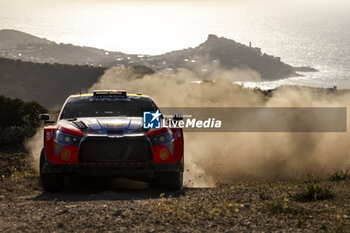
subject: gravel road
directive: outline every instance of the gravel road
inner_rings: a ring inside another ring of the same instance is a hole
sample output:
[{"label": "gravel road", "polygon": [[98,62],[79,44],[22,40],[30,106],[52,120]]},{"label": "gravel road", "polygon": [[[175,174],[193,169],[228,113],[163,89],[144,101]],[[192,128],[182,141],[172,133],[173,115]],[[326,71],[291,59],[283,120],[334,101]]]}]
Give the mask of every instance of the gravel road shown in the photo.
[{"label": "gravel road", "polygon": [[[25,157],[22,153],[12,154],[12,160],[0,153],[1,170],[0,187],[0,232],[159,232],[309,232],[348,232],[350,228],[350,198],[350,180],[330,181],[328,177],[303,177],[287,180],[237,182],[234,184],[221,186],[214,188],[190,188],[186,187],[178,191],[170,192],[148,188],[146,184],[127,180],[109,180],[98,178],[71,178],[63,192],[55,193],[45,193],[39,185],[37,176],[25,165],[18,165],[21,158]],[[335,196],[327,200],[307,201],[302,202],[294,199],[293,195],[306,187],[311,182],[329,187]],[[13,169],[8,169],[10,162]]]}]

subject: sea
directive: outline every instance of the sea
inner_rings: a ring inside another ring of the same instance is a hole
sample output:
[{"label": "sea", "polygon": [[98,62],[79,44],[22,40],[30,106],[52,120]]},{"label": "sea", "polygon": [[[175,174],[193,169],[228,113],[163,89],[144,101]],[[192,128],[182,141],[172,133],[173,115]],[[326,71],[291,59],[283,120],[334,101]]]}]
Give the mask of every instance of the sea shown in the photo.
[{"label": "sea", "polygon": [[320,72],[300,73],[304,76],[287,78],[276,81],[252,82],[240,82],[243,86],[255,88],[270,89],[283,85],[299,85],[328,88],[335,86],[340,89],[350,89],[350,5],[348,0],[297,0],[293,1],[275,0],[231,0],[204,1],[194,0],[167,0],[163,1],[149,0],[78,0],[74,1],[62,0],[53,0],[49,1],[39,0],[26,1],[22,0],[0,0],[0,29],[13,29],[22,31],[60,43],[70,43],[76,45],[88,46],[127,53],[154,55],[196,46],[206,40],[208,34],[214,34],[234,40],[241,43],[261,48],[262,52],[279,57],[283,62],[296,66],[311,66]]}]

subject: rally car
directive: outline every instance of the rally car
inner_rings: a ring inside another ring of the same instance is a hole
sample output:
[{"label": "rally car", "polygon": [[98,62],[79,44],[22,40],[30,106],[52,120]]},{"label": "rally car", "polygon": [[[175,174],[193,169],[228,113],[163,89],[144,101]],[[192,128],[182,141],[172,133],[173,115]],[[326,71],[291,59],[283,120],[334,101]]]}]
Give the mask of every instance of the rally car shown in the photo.
[{"label": "rally car", "polygon": [[50,117],[48,114],[40,114],[40,119],[45,121],[44,134],[44,145],[40,158],[40,177],[43,188],[49,192],[59,191],[63,188],[66,176],[77,174],[82,175],[124,177],[148,182],[156,186],[171,189],[181,189],[183,182],[184,159],[183,142],[183,133],[181,128],[170,128],[161,122],[153,128],[149,129],[144,126],[144,113],[154,113],[155,117],[162,117],[159,109],[150,97],[140,94],[130,94],[125,91],[104,91],[94,91],[90,94],[73,95],[68,98],[63,106],[56,122],[49,121]]}]

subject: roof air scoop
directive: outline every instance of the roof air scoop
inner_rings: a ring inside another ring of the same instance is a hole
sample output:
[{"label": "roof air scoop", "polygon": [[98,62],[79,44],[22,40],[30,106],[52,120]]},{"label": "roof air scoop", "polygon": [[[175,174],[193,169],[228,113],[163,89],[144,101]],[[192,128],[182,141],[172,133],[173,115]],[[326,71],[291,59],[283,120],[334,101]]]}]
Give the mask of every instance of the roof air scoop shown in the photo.
[{"label": "roof air scoop", "polygon": [[94,90],[93,92],[93,96],[112,96],[127,97],[127,91],[125,90]]}]

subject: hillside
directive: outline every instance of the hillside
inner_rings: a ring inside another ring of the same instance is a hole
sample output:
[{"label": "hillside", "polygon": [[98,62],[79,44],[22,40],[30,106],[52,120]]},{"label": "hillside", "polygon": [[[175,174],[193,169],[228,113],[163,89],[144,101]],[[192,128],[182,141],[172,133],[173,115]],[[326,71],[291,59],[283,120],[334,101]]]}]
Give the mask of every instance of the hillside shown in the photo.
[{"label": "hillside", "polygon": [[15,98],[19,98],[25,101],[36,101],[45,106],[46,107],[53,108],[62,104],[69,95],[86,90],[104,73],[105,68],[100,68],[85,66],[78,66],[58,64],[41,64],[0,58],[0,93],[8,97]]},{"label": "hillside", "polygon": [[5,58],[16,59],[20,59],[24,61],[28,61],[42,63],[56,63],[76,65],[105,66],[110,60],[114,60],[115,56],[121,53],[110,53],[101,49],[86,47],[76,46],[69,44],[58,43],[39,38],[16,30],[0,30],[0,56]]},{"label": "hillside", "polygon": [[[288,77],[296,75],[294,67],[281,62],[281,58],[268,55],[262,53],[260,48],[248,46],[238,43],[233,40],[227,39],[222,37],[220,38],[215,35],[209,35],[207,40],[203,43],[196,47],[167,53],[158,57],[158,60],[164,60],[174,68],[178,68],[182,67],[194,70],[203,74],[204,75],[213,71],[218,68],[224,69],[241,68],[248,68],[258,72],[263,80],[274,80]],[[196,63],[200,63],[199,67]]]},{"label": "hillside", "polygon": [[195,48],[184,49],[154,56],[131,54],[126,54],[119,52],[114,52],[88,47],[77,46],[70,44],[57,43],[43,39],[38,38],[22,32],[11,30],[0,30],[0,57],[43,63],[55,63],[77,65],[87,65],[97,67],[108,67],[120,65],[130,66],[139,65],[146,66],[157,71],[162,70],[166,70],[169,72],[176,72],[180,68],[186,68],[196,73],[203,79],[213,71],[219,69],[248,68],[258,72],[263,80],[275,80],[297,75],[296,72],[298,69],[282,62],[279,57],[275,57],[262,53],[260,48],[256,48],[244,45],[229,39],[213,35],[209,35],[207,40]]},{"label": "hillside", "polygon": [[[50,109],[59,109],[69,95],[81,92],[84,93],[96,82],[97,82],[99,77],[103,75],[106,68],[100,67],[83,66],[73,65],[40,63],[26,62],[19,60],[0,58],[0,95],[4,95],[11,98],[18,98],[27,101],[37,101],[42,105]],[[155,73],[153,70],[143,66],[132,66],[131,69],[135,72],[142,75]]]},{"label": "hillside", "polygon": [[4,50],[6,49],[21,48],[25,48],[33,44],[48,44],[53,43],[53,42],[40,38],[34,36],[26,33],[14,30],[10,30],[4,29],[6,30],[0,30],[0,49]]}]

